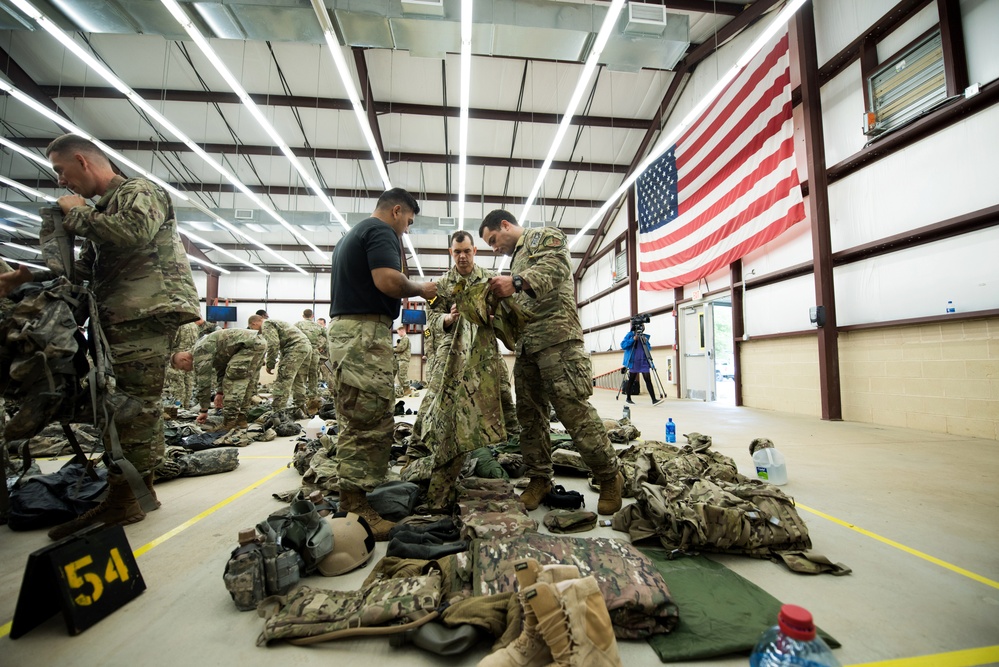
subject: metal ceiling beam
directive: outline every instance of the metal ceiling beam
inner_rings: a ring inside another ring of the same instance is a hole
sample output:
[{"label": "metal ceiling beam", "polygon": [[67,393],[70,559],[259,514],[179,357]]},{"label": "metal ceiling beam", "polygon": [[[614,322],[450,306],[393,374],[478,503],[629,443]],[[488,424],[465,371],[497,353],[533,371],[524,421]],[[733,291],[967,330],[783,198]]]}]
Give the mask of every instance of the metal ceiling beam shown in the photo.
[{"label": "metal ceiling beam", "polygon": [[[185,192],[224,193],[234,193],[234,187],[229,184],[186,182],[179,183],[170,181],[170,185]],[[603,204],[602,200],[574,198],[538,198],[539,205],[597,209]],[[282,186],[247,186],[250,191],[259,194],[298,196],[314,196],[312,190],[306,187]],[[324,193],[331,197],[378,199],[382,193],[381,189],[369,190],[346,188],[323,188]],[[522,205],[526,200],[525,196],[513,199],[499,195],[471,195],[466,196],[466,201],[472,203],[509,204],[512,200],[515,205]],[[414,193],[418,200],[447,202],[454,199],[446,193]],[[38,179],[33,186],[42,189],[58,189],[56,181]]]},{"label": "metal ceiling beam", "polygon": [[363,105],[367,115],[368,121],[383,163],[387,165],[388,161],[381,134],[374,101],[372,88],[369,76],[363,49],[354,46],[352,50],[363,97]]},{"label": "metal ceiling beam", "polygon": [[16,86],[41,104],[64,117],[66,116],[50,96],[34,81],[4,49],[0,46],[0,69],[10,80]]},{"label": "metal ceiling beam", "polygon": [[663,5],[668,9],[729,16],[738,16],[744,9],[745,5],[742,3],[720,2],[714,2],[710,0],[631,0],[632,3],[636,3],[659,5]]},{"label": "metal ceiling beam", "polygon": [[[135,141],[102,139],[103,143],[118,151],[159,151],[175,153],[192,153],[188,146],[180,142]],[[269,156],[280,157],[280,151],[270,145],[198,143],[208,153]],[[292,151],[296,156],[304,158],[355,160],[370,159],[370,151],[364,150],[292,147]],[[550,169],[556,170],[627,174],[628,166],[623,164],[561,161],[554,161]],[[543,160],[481,156],[469,156],[468,165],[535,169],[541,169]],[[457,156],[426,153],[399,152],[392,154],[393,162],[409,162],[433,164],[457,164]],[[23,137],[17,139],[19,144],[28,148],[45,148],[53,138]]]},{"label": "metal ceiling beam", "polygon": [[[715,39],[697,46],[684,57],[676,67],[674,76],[654,117],[646,129],[646,133],[628,169],[629,174],[633,172],[645,157],[654,137],[661,131],[663,114],[672,104],[686,75],[692,73],[697,65],[733,37],[759,19],[774,6],[780,4],[784,0],[757,0],[719,30]],[[597,231],[587,248],[586,255],[575,272],[575,278],[579,280],[586,269],[588,261],[605,235],[606,231],[620,204],[608,210],[597,227]]]},{"label": "metal ceiling beam", "polygon": [[[242,101],[233,93],[186,90],[170,90],[135,88],[135,92],[149,101],[156,100],[240,105]],[[346,99],[281,95],[250,94],[252,100],[260,106],[281,106],[352,111],[350,101]],[[469,117],[473,119],[550,124],[560,124],[562,114],[522,112],[487,109],[469,109]],[[124,95],[112,87],[62,86],[42,85],[40,91],[53,98],[114,99],[124,99]],[[410,103],[376,102],[373,107],[378,114],[394,113],[415,115],[459,117],[459,108]],[[601,116],[577,116],[572,119],[572,125],[642,130],[648,127],[649,119],[635,119]]]},{"label": "metal ceiling beam", "polygon": [[[230,251],[243,251],[252,252],[257,250],[253,245],[237,243],[215,243],[218,247]],[[273,244],[272,247],[276,250],[287,252],[310,252],[311,250],[308,246],[292,244]],[[429,256],[446,256],[450,253],[447,248],[429,248],[417,247],[418,254]],[[492,251],[479,248],[476,256],[480,258],[490,258],[496,256]],[[335,245],[318,246],[329,254],[335,249]],[[572,259],[581,259],[585,253],[581,251],[571,253]],[[225,266],[218,262],[204,257],[205,261],[210,261],[216,265]],[[30,243],[26,245],[37,245],[37,243]]]}]

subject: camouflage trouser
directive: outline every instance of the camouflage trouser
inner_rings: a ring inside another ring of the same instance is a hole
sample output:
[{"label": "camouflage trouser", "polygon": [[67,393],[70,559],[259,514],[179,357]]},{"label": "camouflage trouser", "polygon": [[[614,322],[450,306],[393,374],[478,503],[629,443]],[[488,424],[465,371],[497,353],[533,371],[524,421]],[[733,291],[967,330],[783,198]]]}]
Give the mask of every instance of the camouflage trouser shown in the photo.
[{"label": "camouflage trouser", "polygon": [[395,373],[398,377],[398,383],[404,393],[409,387],[409,378],[410,354],[405,357],[395,357],[394,361]]},{"label": "camouflage trouser", "polygon": [[338,471],[341,491],[371,491],[382,482],[388,469],[395,422],[393,415],[394,388],[393,383],[393,357],[390,319],[386,317],[383,321],[365,321],[334,318],[329,327],[331,359],[334,367],[334,385],[335,407],[340,429],[337,445]]},{"label": "camouflage trouser", "polygon": [[583,460],[598,479],[610,476],[618,470],[618,460],[597,411],[587,401],[592,392],[592,366],[581,342],[567,341],[531,354],[523,353],[517,357],[514,369],[516,392],[517,414],[522,429],[520,443],[528,476],[550,479],[553,473],[549,432],[550,417],[547,406],[550,402],[561,422],[570,435]]},{"label": "camouflage trouser", "polygon": [[508,437],[520,434],[521,428],[517,416],[516,405],[512,395],[508,369],[505,362],[501,358],[500,363],[500,398],[503,412],[505,429]]},{"label": "camouflage trouser", "polygon": [[308,369],[306,383],[306,394],[308,398],[312,398],[318,396],[319,370],[319,364],[320,362],[318,350],[312,349],[308,362]]},{"label": "camouflage trouser", "polygon": [[431,474],[427,497],[428,507],[435,509],[449,508],[455,503],[457,496],[457,480],[468,453],[462,453],[449,461],[442,466],[434,468]]},{"label": "camouflage trouser", "polygon": [[169,353],[171,340],[178,326],[173,315],[152,317],[104,326],[104,330],[114,361],[113,367],[117,389],[142,402],[141,412],[136,418],[117,425],[118,435],[125,458],[131,462],[142,476],[149,473],[163,460],[165,449],[161,400],[165,376],[165,360]]},{"label": "camouflage trouser", "polygon": [[254,341],[260,343],[254,348],[244,348],[232,356],[229,360],[224,371],[221,389],[223,396],[223,417],[226,422],[238,419],[241,415],[245,417],[251,404],[251,399],[255,392],[256,386],[255,380],[259,379],[259,371],[264,362],[266,353],[266,345],[263,338],[258,338]]},{"label": "camouflage trouser", "polygon": [[164,393],[164,397],[173,400],[178,398],[181,402],[181,407],[186,409],[191,406],[194,387],[194,376],[193,372],[171,368],[168,362],[166,370],[166,375]]},{"label": "camouflage trouser", "polygon": [[311,347],[307,342],[300,345],[293,346],[288,350],[282,350],[280,360],[277,369],[277,377],[271,387],[273,409],[286,409],[289,394],[292,394],[293,406],[304,409],[306,402],[306,383],[312,351]]}]

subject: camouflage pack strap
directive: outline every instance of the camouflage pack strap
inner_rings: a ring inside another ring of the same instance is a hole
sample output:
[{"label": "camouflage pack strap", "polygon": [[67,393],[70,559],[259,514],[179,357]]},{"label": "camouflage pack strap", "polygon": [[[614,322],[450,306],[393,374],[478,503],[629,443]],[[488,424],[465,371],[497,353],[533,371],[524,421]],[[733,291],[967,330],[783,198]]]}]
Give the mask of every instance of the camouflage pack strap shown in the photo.
[{"label": "camouflage pack strap", "polygon": [[63,226],[63,214],[61,208],[57,206],[47,206],[39,208],[39,213],[42,218],[42,222],[39,237],[42,254],[42,259],[48,269],[59,275],[67,277],[71,282],[75,282],[75,264],[73,251],[74,241],[74,236],[68,233]]}]

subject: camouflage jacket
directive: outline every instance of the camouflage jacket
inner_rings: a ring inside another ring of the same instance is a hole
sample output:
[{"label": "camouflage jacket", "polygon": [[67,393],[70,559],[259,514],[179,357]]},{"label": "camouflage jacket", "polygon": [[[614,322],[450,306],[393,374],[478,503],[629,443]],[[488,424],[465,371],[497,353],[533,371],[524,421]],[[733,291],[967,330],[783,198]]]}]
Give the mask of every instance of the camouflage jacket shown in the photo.
[{"label": "camouflage jacket", "polygon": [[511,265],[511,274],[521,276],[530,287],[515,296],[516,302],[525,309],[533,312],[533,318],[523,331],[517,344],[517,354],[532,354],[553,345],[567,341],[583,341],[583,332],[577,312],[570,257],[565,235],[561,230],[553,228],[525,229],[515,248]]},{"label": "camouflage jacket", "polygon": [[195,382],[195,399],[204,410],[210,406],[210,399],[212,387],[221,386],[228,365],[233,356],[246,349],[252,349],[263,355],[267,343],[256,331],[245,329],[221,329],[198,340],[193,347]]},{"label": "camouflage jacket", "polygon": [[329,355],[328,346],[328,340],[326,330],[320,325],[312,320],[306,320],[302,319],[293,325],[305,334],[313,348],[319,355],[320,359],[328,359]]},{"label": "camouflage jacket", "polygon": [[307,336],[294,326],[282,320],[268,319],[263,322],[260,332],[267,342],[267,353],[266,366],[269,371],[273,371],[277,363],[279,355],[286,355],[294,348],[303,347],[311,351],[312,347]]},{"label": "camouflage jacket", "polygon": [[454,288],[458,283],[464,281],[468,286],[488,281],[496,273],[475,264],[471,273],[467,276],[461,276],[458,272],[456,267],[452,266],[437,283],[438,289],[438,295],[429,305],[427,316],[427,329],[432,331],[435,346],[434,353],[450,348],[455,327],[444,329],[444,317],[450,313],[451,308],[455,303]]},{"label": "camouflage jacket", "polygon": [[192,350],[199,337],[199,326],[194,322],[190,322],[179,327],[176,332],[170,344],[170,350],[171,354],[181,351],[188,351]]},{"label": "camouflage jacket", "polygon": [[167,194],[155,184],[142,178],[125,179],[115,175],[106,192],[94,206],[77,206],[65,215],[63,224],[67,231],[85,239],[75,270],[77,280],[90,280],[90,289],[95,295],[102,324],[112,324],[159,315],[177,314],[179,325],[200,318],[200,306],[189,263],[179,236],[173,206]]},{"label": "camouflage jacket", "polygon": [[198,335],[199,339],[220,329],[217,323],[204,320],[198,327]]}]

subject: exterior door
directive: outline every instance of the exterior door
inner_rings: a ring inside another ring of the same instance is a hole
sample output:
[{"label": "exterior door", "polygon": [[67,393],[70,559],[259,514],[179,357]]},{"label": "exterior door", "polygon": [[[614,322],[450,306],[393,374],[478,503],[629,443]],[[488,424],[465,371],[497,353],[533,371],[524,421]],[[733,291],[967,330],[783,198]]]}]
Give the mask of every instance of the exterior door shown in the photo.
[{"label": "exterior door", "polygon": [[681,308],[680,341],[681,365],[681,397],[706,401],[715,401],[717,396],[714,362],[714,336],[713,305],[709,302]]}]

